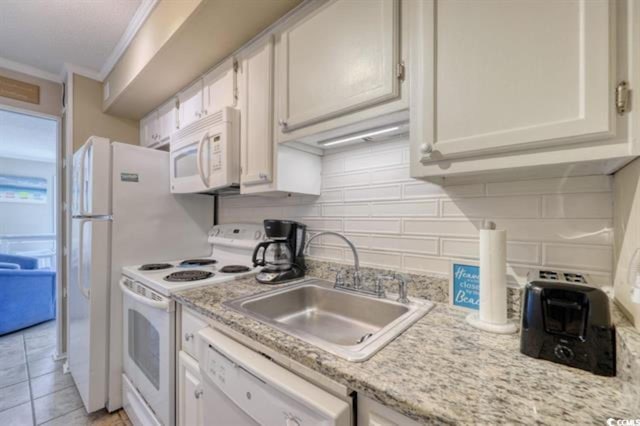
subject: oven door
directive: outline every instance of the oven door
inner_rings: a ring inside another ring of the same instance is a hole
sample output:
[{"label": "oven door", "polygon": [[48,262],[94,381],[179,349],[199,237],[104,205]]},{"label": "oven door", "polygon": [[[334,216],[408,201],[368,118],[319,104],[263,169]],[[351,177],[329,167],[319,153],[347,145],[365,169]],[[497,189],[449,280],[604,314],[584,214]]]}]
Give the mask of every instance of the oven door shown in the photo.
[{"label": "oven door", "polygon": [[154,292],[140,283],[123,277],[119,283],[123,293],[123,347],[124,373],[140,394],[159,422],[167,426],[175,424],[174,410],[175,342],[175,302]]}]

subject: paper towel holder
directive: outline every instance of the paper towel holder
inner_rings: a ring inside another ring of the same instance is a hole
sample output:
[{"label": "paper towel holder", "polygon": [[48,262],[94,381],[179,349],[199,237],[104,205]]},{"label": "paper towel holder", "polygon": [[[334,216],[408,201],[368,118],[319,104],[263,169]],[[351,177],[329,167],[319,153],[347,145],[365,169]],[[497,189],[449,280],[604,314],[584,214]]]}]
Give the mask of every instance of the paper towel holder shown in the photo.
[{"label": "paper towel holder", "polygon": [[[501,291],[504,291],[504,306],[497,309],[504,309],[504,316],[501,321],[486,321],[487,316],[485,313],[485,319],[481,319],[480,311],[470,313],[466,318],[467,322],[474,327],[484,331],[499,334],[512,334],[518,332],[518,327],[515,322],[506,318],[507,305],[506,296],[506,233],[502,231],[501,240],[498,240],[502,246],[501,256],[499,263],[503,263],[502,267],[504,276],[500,281]],[[482,247],[484,238],[487,238],[486,231],[495,231],[497,234],[495,222],[484,220],[482,228],[485,232],[481,232],[481,240],[480,244]],[[481,258],[481,277],[482,275],[482,256]],[[479,302],[482,304],[482,297]],[[483,252],[481,248],[480,252]],[[482,287],[482,279],[481,284]]]}]

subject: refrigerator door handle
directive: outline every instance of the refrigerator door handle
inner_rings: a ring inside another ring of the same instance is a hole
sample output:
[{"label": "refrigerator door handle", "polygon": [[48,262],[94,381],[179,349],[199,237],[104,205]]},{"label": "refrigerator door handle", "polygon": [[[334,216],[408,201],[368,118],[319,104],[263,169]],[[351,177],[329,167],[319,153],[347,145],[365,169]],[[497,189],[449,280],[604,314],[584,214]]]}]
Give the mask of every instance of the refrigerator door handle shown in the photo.
[{"label": "refrigerator door handle", "polygon": [[80,163],[79,186],[80,191],[79,204],[79,213],[81,217],[92,214],[85,209],[85,178],[84,174],[85,168],[85,164],[87,157],[87,153],[92,147],[93,143],[93,139],[89,139],[85,145],[82,149],[81,159]]},{"label": "refrigerator door handle", "polygon": [[197,164],[198,172],[203,184],[204,184],[205,188],[209,188],[208,177],[205,177],[203,164],[202,163],[202,157],[203,148],[205,143],[209,138],[209,134],[207,131],[203,136],[197,147]]},{"label": "refrigerator door handle", "polygon": [[169,310],[169,302],[166,300],[156,301],[135,293],[129,288],[125,284],[125,279],[121,278],[119,281],[119,285],[124,294],[128,297],[130,297],[134,300],[147,305],[154,308],[158,309]]},{"label": "refrigerator door handle", "polygon": [[83,241],[84,225],[91,220],[89,219],[80,219],[79,224],[79,230],[78,265],[78,271],[77,284],[78,288],[83,296],[88,300],[90,296],[90,290],[86,289],[83,285],[82,281],[83,261]]}]

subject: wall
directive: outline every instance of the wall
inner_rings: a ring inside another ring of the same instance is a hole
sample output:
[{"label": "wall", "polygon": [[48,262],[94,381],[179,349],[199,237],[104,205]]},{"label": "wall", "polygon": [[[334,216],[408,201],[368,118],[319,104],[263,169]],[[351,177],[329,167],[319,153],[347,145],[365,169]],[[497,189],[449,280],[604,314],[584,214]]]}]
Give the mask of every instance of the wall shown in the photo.
[{"label": "wall", "polygon": [[[509,271],[512,282],[523,282],[528,268],[541,266],[589,272],[598,284],[610,284],[612,261],[612,179],[606,176],[595,176],[452,186],[446,188],[409,178],[408,141],[404,139],[377,145],[362,145],[323,157],[322,195],[318,198],[296,196],[288,198],[246,197],[222,198],[220,214],[221,223],[241,221],[258,222],[265,218],[292,218],[306,223],[311,231],[328,230],[343,232],[356,242],[363,264],[420,273],[449,274],[450,259],[477,259],[478,230],[484,219],[494,220],[499,228],[507,228]],[[350,259],[350,252],[338,239],[321,237],[321,242],[310,252],[316,258],[343,261]]]},{"label": "wall", "polygon": [[73,133],[73,145],[74,151],[84,144],[89,136],[95,135],[109,138],[124,143],[139,144],[139,129],[137,121],[116,117],[102,112],[102,83],[79,75],[73,74],[73,104],[72,109]]},{"label": "wall", "polygon": [[[156,54],[183,24],[201,2],[201,0],[186,0],[182,1],[160,1],[155,7],[132,40],[127,49],[105,80],[105,84],[109,85],[110,96],[106,99],[103,106],[108,107],[114,100],[118,98],[127,87],[143,70]],[[157,103],[162,102],[161,98]]]},{"label": "wall", "polygon": [[49,184],[46,204],[16,203],[0,202],[0,234],[26,234],[53,233],[55,229],[53,213],[54,179],[56,171],[54,162],[43,162],[0,157],[0,170],[2,174],[47,178]]},{"label": "wall", "polygon": [[33,104],[3,97],[0,97],[0,104],[22,109],[55,116],[60,116],[62,109],[62,84],[56,83],[14,71],[3,68],[0,68],[0,75],[9,78],[40,86],[40,104]]},{"label": "wall", "polygon": [[630,315],[634,317],[636,328],[640,330],[640,305],[633,304],[630,299],[630,284],[628,280],[628,268],[632,257],[635,251],[640,248],[640,158],[619,171],[614,176],[614,190],[615,256],[615,283],[614,288],[616,297]]}]

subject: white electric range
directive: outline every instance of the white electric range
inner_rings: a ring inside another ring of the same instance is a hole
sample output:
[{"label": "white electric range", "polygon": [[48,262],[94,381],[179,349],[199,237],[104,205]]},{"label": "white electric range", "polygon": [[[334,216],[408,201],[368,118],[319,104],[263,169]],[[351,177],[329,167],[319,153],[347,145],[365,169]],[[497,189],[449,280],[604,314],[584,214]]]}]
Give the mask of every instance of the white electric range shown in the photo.
[{"label": "white electric range", "polygon": [[120,285],[123,292],[123,351],[124,359],[123,388],[123,406],[135,425],[158,425],[171,426],[175,424],[175,357],[176,347],[175,331],[176,323],[175,304],[170,295],[182,290],[214,284],[231,285],[238,278],[254,275],[261,269],[253,267],[252,257],[255,246],[265,238],[262,225],[248,224],[228,224],[214,226],[209,233],[208,241],[212,246],[211,254],[203,257],[160,262],[149,264],[123,267]]}]

